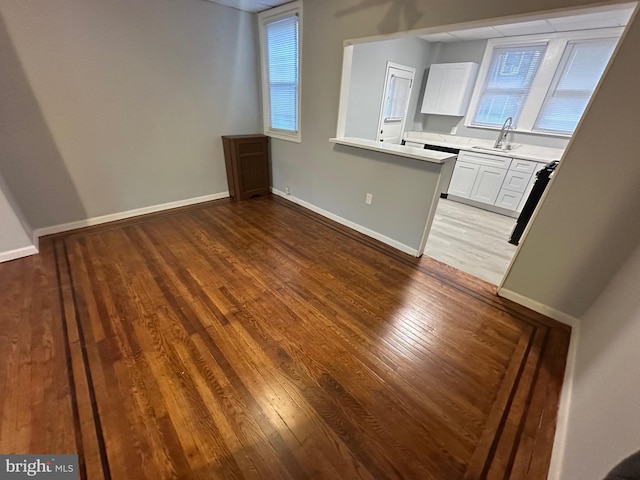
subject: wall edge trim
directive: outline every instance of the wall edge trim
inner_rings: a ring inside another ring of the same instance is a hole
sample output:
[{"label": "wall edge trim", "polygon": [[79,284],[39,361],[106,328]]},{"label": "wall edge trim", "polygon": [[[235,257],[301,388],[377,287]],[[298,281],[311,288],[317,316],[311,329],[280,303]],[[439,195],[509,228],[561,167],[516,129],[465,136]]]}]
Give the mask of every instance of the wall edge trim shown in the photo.
[{"label": "wall edge trim", "polygon": [[299,205],[336,222],[377,240],[412,256],[418,257],[418,250],[388,237],[382,234],[323,209],[313,204],[279,190],[272,187],[271,191],[273,194]]},{"label": "wall edge trim", "polygon": [[139,208],[85,219],[72,222],[34,229],[34,237],[39,238],[45,236],[69,231],[110,222],[171,209],[230,197],[228,192],[222,192],[220,193],[212,194],[196,197]]}]

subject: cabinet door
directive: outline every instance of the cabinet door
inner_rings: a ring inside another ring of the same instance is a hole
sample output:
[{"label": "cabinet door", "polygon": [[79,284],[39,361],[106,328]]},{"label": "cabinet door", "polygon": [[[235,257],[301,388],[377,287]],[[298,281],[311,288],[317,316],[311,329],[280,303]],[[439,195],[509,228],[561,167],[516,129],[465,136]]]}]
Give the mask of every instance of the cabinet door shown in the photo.
[{"label": "cabinet door", "polygon": [[439,109],[443,114],[456,115],[464,115],[466,106],[463,102],[465,96],[468,79],[468,68],[463,64],[453,64],[446,70],[444,82],[445,88],[443,88],[439,104]]},{"label": "cabinet door", "polygon": [[442,64],[432,64],[430,67],[421,111],[424,113],[436,113],[440,111],[440,99],[445,88],[446,66]]},{"label": "cabinet door", "polygon": [[480,167],[479,165],[457,160],[455,166],[454,170],[448,190],[448,193],[454,195],[464,198],[469,198],[478,174]]},{"label": "cabinet door", "polygon": [[486,166],[480,166],[479,169],[478,174],[469,198],[476,201],[493,205],[496,200],[507,172],[506,170],[494,167]]},{"label": "cabinet door", "polygon": [[495,206],[503,208],[514,211],[516,210],[519,204],[522,199],[523,194],[518,192],[502,189],[499,193],[495,203]]},{"label": "cabinet door", "polygon": [[421,110],[421,113],[457,116],[464,116],[466,112],[474,85],[478,69],[478,64],[471,62],[459,62],[461,63],[432,64],[430,67]]}]

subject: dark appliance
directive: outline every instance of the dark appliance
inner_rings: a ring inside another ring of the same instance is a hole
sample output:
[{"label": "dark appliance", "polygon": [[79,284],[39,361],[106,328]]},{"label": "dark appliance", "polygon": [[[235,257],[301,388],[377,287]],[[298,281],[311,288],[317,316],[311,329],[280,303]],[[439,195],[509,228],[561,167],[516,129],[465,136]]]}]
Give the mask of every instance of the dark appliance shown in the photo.
[{"label": "dark appliance", "polygon": [[[434,145],[429,144],[425,144],[424,149],[438,151],[458,155],[460,150],[461,149],[451,147]],[[453,171],[453,165],[449,170],[446,175],[443,175],[442,182],[442,186],[443,190],[440,194],[440,198],[447,198],[448,194],[447,192],[452,177]]]},{"label": "dark appliance", "polygon": [[537,178],[520,214],[518,218],[508,243],[518,245],[522,235],[537,205],[540,200],[553,173],[558,164],[558,161],[552,161],[536,173]]}]

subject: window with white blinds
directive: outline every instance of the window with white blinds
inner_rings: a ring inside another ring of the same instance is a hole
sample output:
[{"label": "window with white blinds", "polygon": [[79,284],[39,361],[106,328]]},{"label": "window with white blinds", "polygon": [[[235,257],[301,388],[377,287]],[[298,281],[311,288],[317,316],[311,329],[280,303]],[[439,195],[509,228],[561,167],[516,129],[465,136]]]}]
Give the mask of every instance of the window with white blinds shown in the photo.
[{"label": "window with white blinds", "polygon": [[264,126],[265,134],[275,137],[289,140],[300,141],[299,117],[300,113],[300,53],[301,7],[300,2],[295,2],[267,11],[259,15],[261,36]]},{"label": "window with white blinds", "polygon": [[535,130],[570,134],[574,131],[606,67],[618,40],[616,38],[569,42],[566,47],[558,69],[554,78],[535,125]]},{"label": "window with white blinds", "polygon": [[389,93],[385,102],[383,114],[384,121],[389,122],[395,121],[400,122],[404,119],[406,112],[406,108],[411,90],[411,79],[392,75],[389,82],[388,91]]},{"label": "window with white blinds", "polygon": [[508,117],[512,117],[514,131],[563,136],[569,136],[573,134],[622,34],[623,28],[616,27],[593,30],[585,30],[492,39],[488,41],[476,84],[465,120],[465,126],[499,129]]},{"label": "window with white blinds", "polygon": [[494,48],[489,69],[474,118],[473,123],[478,125],[501,127],[507,117],[512,117],[514,126],[516,126],[533,81],[546,49],[546,43],[536,45],[525,45],[513,47]]}]

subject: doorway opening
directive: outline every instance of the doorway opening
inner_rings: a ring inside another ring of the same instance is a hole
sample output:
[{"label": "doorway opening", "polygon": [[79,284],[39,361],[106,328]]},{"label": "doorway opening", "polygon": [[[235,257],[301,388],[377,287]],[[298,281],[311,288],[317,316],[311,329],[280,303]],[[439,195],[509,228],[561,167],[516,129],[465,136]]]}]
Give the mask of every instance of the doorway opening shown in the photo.
[{"label": "doorway opening", "polygon": [[[433,214],[431,206],[417,255],[425,254],[496,285],[501,285],[519,248],[508,243],[512,232],[536,181],[537,173],[550,163],[561,159],[609,63],[619,39],[637,7],[636,3],[619,4],[534,14],[516,19],[491,19],[485,24],[444,26],[393,36],[352,40],[345,44],[341,97],[336,136],[396,143],[399,129],[400,143],[414,148],[445,147],[461,150],[449,176],[441,182],[443,196]],[[383,78],[384,67],[392,59],[416,71],[404,116],[385,115],[391,104],[389,70]],[[447,65],[440,81],[436,81],[438,101],[434,102],[427,81],[434,65]],[[534,222],[538,207],[529,222]],[[465,72],[473,72],[471,81]],[[526,241],[526,229],[520,243]]]}]

